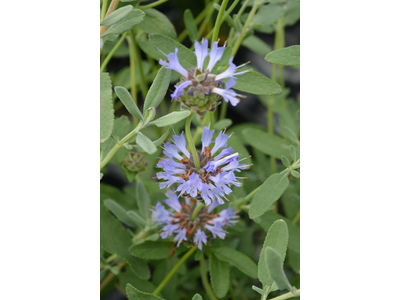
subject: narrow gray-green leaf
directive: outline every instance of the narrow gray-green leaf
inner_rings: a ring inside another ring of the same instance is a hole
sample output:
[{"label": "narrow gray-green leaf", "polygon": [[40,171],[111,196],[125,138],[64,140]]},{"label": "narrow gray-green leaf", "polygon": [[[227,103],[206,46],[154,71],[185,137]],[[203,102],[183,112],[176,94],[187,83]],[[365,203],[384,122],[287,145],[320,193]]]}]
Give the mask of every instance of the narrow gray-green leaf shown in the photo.
[{"label": "narrow gray-green leaf", "polygon": [[127,284],[126,289],[126,293],[129,300],[163,300],[163,298],[161,298],[155,295],[149,293],[143,292],[137,289],[131,285],[129,284]]},{"label": "narrow gray-green leaf", "polygon": [[171,70],[164,67],[162,67],[158,72],[156,77],[153,82],[146,97],[144,105],[143,111],[146,112],[148,108],[152,107],[157,108],[161,102],[164,98],[167,92],[169,86],[171,74]]},{"label": "narrow gray-green leaf", "polygon": [[243,137],[246,142],[251,146],[257,149],[265,154],[277,157],[286,156],[290,156],[289,149],[291,143],[287,140],[275,135],[269,134],[262,130],[251,128],[247,128],[242,131]]},{"label": "narrow gray-green leaf", "polygon": [[197,39],[198,33],[196,24],[192,13],[190,9],[186,9],[184,13],[184,22],[185,26],[188,31],[188,33],[189,37],[193,44]]},{"label": "narrow gray-green leaf", "polygon": [[290,153],[291,157],[293,160],[294,161],[298,160],[297,159],[297,153],[295,148],[292,144],[289,148]]},{"label": "narrow gray-green leaf", "polygon": [[138,119],[144,120],[143,116],[139,109],[132,98],[131,95],[127,89],[123,87],[119,86],[118,86],[114,88],[114,89],[117,95],[128,111],[131,115]]},{"label": "narrow gray-green leaf", "polygon": [[120,221],[132,227],[135,227],[136,223],[127,213],[127,211],[121,206],[118,203],[111,199],[106,199],[104,202],[104,204]]},{"label": "narrow gray-green leaf", "polygon": [[123,19],[126,16],[133,10],[133,6],[132,5],[128,5],[118,9],[113,12],[103,20],[100,24],[101,25],[108,27],[117,23]]},{"label": "narrow gray-green leaf", "polygon": [[234,89],[245,92],[258,95],[272,95],[281,93],[282,89],[280,85],[274,81],[263,75],[254,71],[251,71],[237,77],[237,80]]},{"label": "narrow gray-green leaf", "polygon": [[218,259],[227,262],[231,263],[242,272],[248,276],[252,278],[257,278],[257,265],[249,257],[242,253],[232,248],[226,247],[220,247],[215,249],[214,247],[213,252]]},{"label": "narrow gray-green leaf", "polygon": [[138,26],[141,30],[149,34],[154,34],[159,33],[174,39],[178,36],[177,35],[174,27],[170,20],[164,14],[157,10],[152,8],[143,10],[146,14],[142,22]]},{"label": "narrow gray-green leaf", "polygon": [[197,60],[195,54],[190,50],[178,42],[164,35],[160,34],[151,34],[149,37],[150,42],[157,48],[166,54],[170,53],[175,52],[175,48],[178,48],[178,52],[177,54],[180,64],[187,70],[192,68],[197,65]]},{"label": "narrow gray-green leaf", "polygon": [[103,142],[107,140],[110,136],[112,132],[113,128],[114,120],[114,111],[112,99],[112,85],[110,77],[108,73],[101,73],[100,76],[100,141]]},{"label": "narrow gray-green leaf", "polygon": [[171,250],[173,246],[173,242],[165,241],[149,241],[136,245],[131,246],[129,250],[132,255],[139,258],[149,260],[155,260],[166,259],[169,257]]},{"label": "narrow gray-green leaf", "polygon": [[173,112],[169,114],[155,120],[148,124],[155,125],[158,127],[163,127],[175,124],[182,120],[186,118],[190,115],[190,111],[186,110],[184,111],[179,111]]},{"label": "narrow gray-green leaf", "polygon": [[224,129],[227,128],[232,125],[232,120],[230,119],[222,119],[224,120],[219,120],[219,121],[215,123],[214,127],[216,131],[219,131]]},{"label": "narrow gray-green leaf", "polygon": [[203,300],[202,296],[198,294],[195,294],[192,299],[193,300]]},{"label": "narrow gray-green leaf", "polygon": [[132,256],[129,252],[129,248],[132,244],[130,234],[126,230],[122,224],[113,216],[101,201],[100,204],[100,241],[101,247],[111,254],[116,254],[120,257],[127,262],[133,272],[139,277],[143,279],[150,279],[150,270],[146,263],[142,260]]},{"label": "narrow gray-green leaf", "polygon": [[132,210],[128,211],[127,210],[127,215],[140,227],[144,228],[146,226],[146,222],[136,211]]},{"label": "narrow gray-green leaf", "polygon": [[157,147],[161,146],[166,140],[169,135],[169,134],[171,127],[169,127],[165,133],[158,139],[154,141],[153,140],[153,144]]},{"label": "narrow gray-green leaf", "polygon": [[211,280],[211,285],[215,294],[219,298],[224,298],[227,292],[228,292],[230,280],[230,271],[228,262],[219,260],[213,253],[210,257],[210,261],[209,264]]},{"label": "narrow gray-green leaf", "polygon": [[288,47],[282,49],[276,50],[267,54],[265,58],[267,61],[272,63],[289,66],[300,66],[300,47],[299,45],[296,45]]},{"label": "narrow gray-green leaf", "polygon": [[280,254],[274,249],[270,247],[268,247],[267,246],[265,256],[266,254],[266,261],[268,272],[270,275],[272,279],[277,285],[280,290],[288,289],[288,290],[292,291],[292,287],[284,272],[283,265],[283,260]]},{"label": "narrow gray-green leaf", "polygon": [[140,179],[139,176],[136,176],[137,185],[136,188],[136,199],[140,215],[146,220],[148,220],[150,212],[150,199],[144,185]]},{"label": "narrow gray-green leaf", "polygon": [[242,45],[254,52],[264,57],[270,52],[272,51],[271,47],[261,39],[254,35],[252,35],[243,40],[243,41]]},{"label": "narrow gray-green leaf", "polygon": [[143,21],[145,14],[142,10],[138,9],[133,9],[132,11],[128,13],[128,15],[119,22],[111,26],[107,29],[105,33],[103,33],[102,37],[107,37],[105,36],[120,34],[126,31],[131,29],[138,24]]},{"label": "narrow gray-green leaf", "polygon": [[139,131],[136,140],[136,142],[146,153],[151,154],[155,153],[157,150],[156,146],[153,143],[148,137],[144,135],[140,132]]},{"label": "narrow gray-green leaf", "polygon": [[275,249],[279,253],[283,260],[285,259],[288,242],[289,236],[288,228],[284,220],[276,220],[273,224],[269,229],[263,245],[262,251],[260,252],[260,256],[258,264],[258,277],[260,281],[263,285],[263,287],[269,286],[271,287],[273,283],[273,280],[268,271],[266,263],[266,258],[265,254],[268,247]]},{"label": "narrow gray-green leaf", "polygon": [[262,216],[269,208],[274,202],[278,200],[289,185],[288,175],[285,171],[284,173],[277,173],[272,175],[263,183],[251,202],[249,212],[249,217],[252,219]]}]

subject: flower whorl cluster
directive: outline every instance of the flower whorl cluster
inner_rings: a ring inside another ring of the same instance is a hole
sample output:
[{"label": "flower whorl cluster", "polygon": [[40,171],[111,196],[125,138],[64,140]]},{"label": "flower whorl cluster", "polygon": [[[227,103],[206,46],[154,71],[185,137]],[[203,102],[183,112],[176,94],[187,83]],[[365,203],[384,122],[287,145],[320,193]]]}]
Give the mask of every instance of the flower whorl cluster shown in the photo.
[{"label": "flower whorl cluster", "polygon": [[213,201],[222,204],[227,200],[226,196],[232,192],[230,185],[241,186],[241,183],[236,179],[243,179],[243,177],[236,177],[235,173],[248,168],[250,165],[239,163],[246,158],[239,159],[239,153],[233,153],[233,149],[227,146],[227,142],[230,136],[221,131],[213,142],[213,137],[215,130],[210,130],[209,127],[205,126],[202,133],[202,149],[200,153],[196,150],[201,169],[197,169],[192,156],[186,147],[186,142],[183,133],[179,136],[173,134],[173,139],[164,144],[164,154],[168,158],[162,158],[156,166],[164,171],[157,173],[157,178],[164,181],[159,181],[160,189],[168,188],[177,183],[176,192],[180,192],[179,196],[189,196],[198,200],[203,200],[208,207]]},{"label": "flower whorl cluster", "polygon": [[182,242],[189,244],[193,244],[197,245],[198,249],[202,250],[203,244],[206,244],[212,238],[216,238],[225,239],[227,231],[223,228],[236,224],[238,216],[229,208],[223,210],[218,213],[211,214],[218,205],[217,203],[211,204],[208,208],[202,207],[196,216],[192,221],[192,216],[196,206],[196,201],[192,198],[187,197],[183,200],[179,201],[177,193],[169,190],[166,194],[167,198],[163,201],[171,210],[167,209],[158,201],[152,212],[152,221],[162,226],[160,235],[163,240],[172,235],[178,248]]},{"label": "flower whorl cluster", "polygon": [[[169,69],[176,71],[182,75],[181,80],[175,87],[175,90],[171,97],[179,101],[185,107],[193,110],[201,116],[207,111],[215,111],[216,107],[220,104],[221,96],[226,102],[230,102],[235,107],[240,101],[238,97],[245,97],[236,93],[232,88],[236,83],[234,76],[244,74],[250,70],[238,72],[235,71],[248,63],[238,66],[233,63],[233,57],[230,59],[228,68],[223,72],[217,75],[212,73],[215,66],[221,59],[225,49],[225,45],[219,48],[217,41],[213,43],[211,51],[208,53],[208,40],[203,39],[202,44],[195,42],[195,53],[197,60],[197,67],[187,70],[182,67],[178,58],[178,49],[176,48],[174,53],[169,53],[167,56],[168,61],[164,61],[160,59],[159,63]],[[209,57],[208,66],[204,68],[205,57]],[[222,79],[229,79],[226,83],[221,82]]]}]

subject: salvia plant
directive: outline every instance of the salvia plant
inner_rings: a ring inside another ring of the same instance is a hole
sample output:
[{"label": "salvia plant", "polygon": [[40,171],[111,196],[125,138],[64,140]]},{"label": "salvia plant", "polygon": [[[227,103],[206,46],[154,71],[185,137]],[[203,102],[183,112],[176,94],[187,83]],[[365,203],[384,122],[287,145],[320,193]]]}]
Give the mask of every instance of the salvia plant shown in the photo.
[{"label": "salvia plant", "polygon": [[189,2],[160,0],[154,2],[134,0],[102,0],[100,4],[100,237],[100,290],[102,299],[136,299],[140,300],[221,299],[300,299],[300,214],[299,179],[300,175],[299,102],[298,82],[300,63],[300,45],[286,45],[285,35],[298,42],[298,34],[300,2],[296,0],[210,0]]}]

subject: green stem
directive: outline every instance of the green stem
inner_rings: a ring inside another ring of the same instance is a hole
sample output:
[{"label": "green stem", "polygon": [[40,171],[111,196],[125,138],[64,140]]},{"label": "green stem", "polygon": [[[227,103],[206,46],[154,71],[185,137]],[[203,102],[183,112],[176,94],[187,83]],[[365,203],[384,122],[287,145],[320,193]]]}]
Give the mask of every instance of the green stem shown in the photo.
[{"label": "green stem", "polygon": [[279,296],[271,299],[269,300],[284,300],[299,296],[300,296],[300,289],[296,290],[292,292],[289,292],[285,294]]},{"label": "green stem", "polygon": [[188,141],[190,151],[192,155],[195,166],[199,171],[200,169],[200,165],[198,156],[193,139],[191,133],[190,127],[192,119],[194,115],[194,113],[192,110],[191,113],[187,118],[185,127],[186,137]]},{"label": "green stem", "polygon": [[162,4],[168,1],[169,0],[158,0],[160,1],[156,1],[147,5],[141,6],[138,7],[143,10],[144,9],[151,8]]},{"label": "green stem", "polygon": [[132,30],[132,39],[133,43],[134,57],[137,62],[140,79],[140,87],[143,99],[145,99],[147,95],[148,89],[145,78],[142,65],[142,59],[140,55],[140,51],[139,50],[135,39],[134,30]]},{"label": "green stem", "polygon": [[[203,10],[195,19],[196,26],[197,25],[203,20],[204,16],[205,17],[208,10],[208,6],[206,6]],[[180,34],[177,39],[177,41],[181,43],[188,35],[188,31],[186,27]]]},{"label": "green stem", "polygon": [[291,223],[294,225],[300,220],[300,210],[292,221]]},{"label": "green stem", "polygon": [[[130,74],[131,88],[130,90],[132,98],[135,104],[137,105],[137,97],[136,82],[135,61],[134,38],[133,31],[131,30],[129,31],[129,35],[127,38],[129,49],[130,70]],[[134,117],[134,124],[137,125],[138,120]]]},{"label": "green stem", "polygon": [[102,6],[101,17],[100,22],[102,22],[105,16],[108,3],[108,0],[103,0]]},{"label": "green stem", "polygon": [[197,246],[193,246],[179,261],[174,267],[168,274],[152,294],[157,295],[164,287],[169,281],[172,277],[177,271],[182,264],[195,252],[197,248]]},{"label": "green stem", "polygon": [[219,2],[219,0],[215,0],[215,1],[209,4],[208,9],[206,13],[205,19],[204,19],[202,24],[199,29],[198,33],[198,37],[200,40],[202,36],[204,31],[206,28],[213,14],[214,10],[214,9],[213,5]]},{"label": "green stem", "polygon": [[205,289],[208,296],[211,300],[218,300],[214,294],[210,285],[209,280],[208,282],[207,271],[206,263],[204,257],[204,256],[202,253],[200,261],[201,275],[202,285],[203,283],[204,289]]},{"label": "green stem", "polygon": [[246,21],[240,34],[233,47],[232,52],[232,56],[235,56],[243,40],[250,28],[248,28],[250,23],[254,16],[258,8],[262,1],[255,0],[255,2],[250,12]]},{"label": "green stem", "polygon": [[[240,18],[250,1],[251,0],[246,0],[242,5],[239,11],[235,17],[234,20],[234,24],[237,24],[240,19]],[[235,28],[232,27],[230,30],[228,38],[228,43],[230,44],[233,37],[234,31],[235,33]]]},{"label": "green stem", "polygon": [[215,113],[213,112],[209,112],[210,126],[210,130],[213,130],[214,128],[215,119],[214,116]]},{"label": "green stem", "polygon": [[141,120],[136,127],[136,128],[128,134],[121,140],[115,144],[115,145],[103,160],[101,161],[100,166],[100,170],[106,165],[121,147],[129,140],[133,137],[141,130],[143,126],[143,122]]},{"label": "green stem", "polygon": [[200,202],[199,202],[194,211],[193,212],[191,219],[193,221],[194,221],[200,211],[204,206],[204,204]]},{"label": "green stem", "polygon": [[220,120],[225,119],[227,112],[227,102],[223,101],[221,106],[220,119]]},{"label": "green stem", "polygon": [[211,43],[217,41],[220,28],[222,24],[225,10],[227,6],[229,0],[223,0],[222,4],[221,5],[220,10],[217,16],[216,22],[214,27],[212,39]]},{"label": "green stem", "polygon": [[106,57],[103,62],[100,69],[100,73],[104,72],[108,63],[111,59],[115,53],[121,45],[126,37],[128,32],[125,32],[118,41],[113,48]]}]

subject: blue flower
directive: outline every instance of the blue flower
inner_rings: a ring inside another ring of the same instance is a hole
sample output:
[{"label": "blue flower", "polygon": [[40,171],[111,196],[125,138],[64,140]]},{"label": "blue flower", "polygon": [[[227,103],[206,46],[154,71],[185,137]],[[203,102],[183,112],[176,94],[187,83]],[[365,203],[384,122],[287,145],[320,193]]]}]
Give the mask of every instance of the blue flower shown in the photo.
[{"label": "blue flower", "polygon": [[[218,47],[218,42],[213,42],[210,53],[208,49],[208,39],[203,39],[201,44],[196,40],[194,46],[197,63],[197,67],[187,70],[181,66],[178,56],[178,50],[176,47],[174,52],[167,55],[163,53],[167,57],[167,61],[160,60],[159,63],[169,69],[176,71],[182,75],[181,81],[175,86],[175,90],[171,95],[172,98],[177,100],[187,107],[193,109],[198,113],[202,115],[206,110],[213,111],[220,103],[221,98],[235,106],[240,102],[239,98],[244,96],[235,92],[232,88],[236,83],[236,76],[249,72],[249,70],[237,71],[248,63],[237,66],[233,63],[233,57],[230,58],[228,68],[220,74],[212,74],[215,65],[222,59],[226,45],[225,43],[222,47]],[[209,57],[208,67],[204,69],[204,62],[207,57]],[[224,83],[220,80],[228,79],[223,88]]]},{"label": "blue flower", "polygon": [[166,209],[162,203],[158,202],[152,211],[152,217],[153,221],[159,224],[161,229],[160,234],[162,239],[172,238],[178,247],[183,243],[197,245],[198,249],[202,250],[204,246],[211,240],[216,238],[225,239],[227,233],[226,228],[236,224],[238,216],[230,207],[219,212],[212,213],[219,205],[216,201],[207,208],[202,207],[196,216],[192,221],[192,215],[198,202],[192,198],[179,198],[176,191],[168,191],[166,194],[167,198],[162,202],[170,208]]},{"label": "blue flower", "polygon": [[244,158],[240,160],[238,153],[235,153],[231,147],[227,147],[227,143],[230,136],[221,131],[213,142],[214,131],[205,126],[202,133],[202,151],[197,153],[200,164],[200,169],[196,169],[192,156],[186,147],[186,143],[183,131],[180,136],[174,134],[172,140],[165,143],[163,152],[166,157],[161,159],[157,164],[157,168],[162,169],[157,175],[161,189],[170,187],[176,184],[176,192],[179,192],[179,196],[189,197],[204,201],[207,207],[214,202],[222,204],[227,200],[226,196],[232,192],[231,185],[242,186],[238,179],[243,179],[243,177],[237,177],[235,173],[248,168],[250,165],[241,163]]}]

